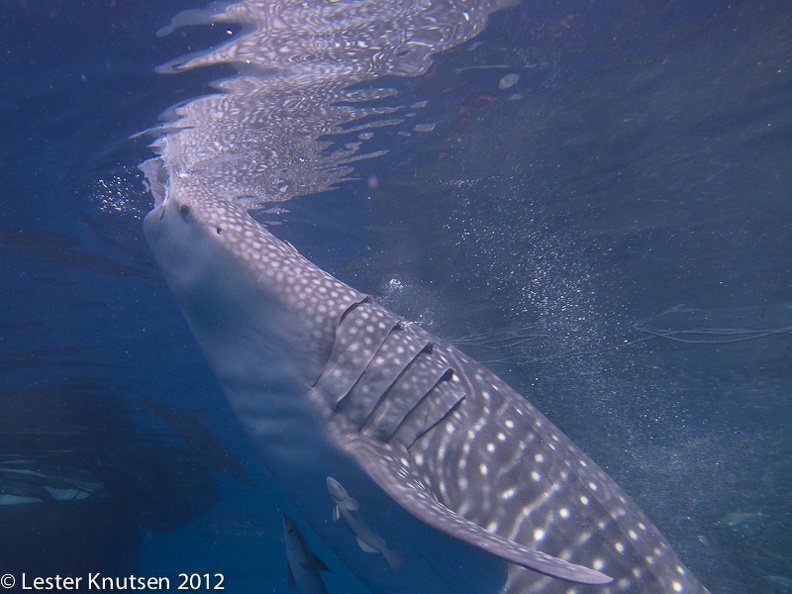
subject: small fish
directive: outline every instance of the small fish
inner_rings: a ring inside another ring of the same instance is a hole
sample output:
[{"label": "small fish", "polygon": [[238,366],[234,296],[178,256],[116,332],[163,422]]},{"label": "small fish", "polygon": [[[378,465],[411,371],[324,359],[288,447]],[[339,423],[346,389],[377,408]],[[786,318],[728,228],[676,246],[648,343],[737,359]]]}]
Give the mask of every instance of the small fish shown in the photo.
[{"label": "small fish", "polygon": [[715,524],[719,526],[726,526],[737,532],[751,532],[761,527],[767,515],[760,512],[733,512],[726,515],[719,519]]},{"label": "small fish", "polygon": [[363,551],[371,553],[381,553],[394,570],[398,570],[407,557],[401,553],[388,549],[385,540],[372,530],[365,521],[359,511],[359,502],[350,496],[345,489],[337,480],[328,476],[326,480],[329,493],[335,503],[333,514],[334,521],[341,519],[356,538],[358,544]]},{"label": "small fish", "polygon": [[792,580],[788,577],[777,575],[762,576],[762,579],[770,583],[774,591],[786,594],[792,592]]},{"label": "small fish", "polygon": [[457,74],[467,71],[480,70],[503,69],[508,69],[512,67],[508,64],[493,64],[491,65],[477,65],[455,68],[454,71]]},{"label": "small fish", "polygon": [[48,467],[37,464],[35,468],[26,468],[19,466],[11,466],[7,464],[0,466],[0,495],[4,495],[0,505],[4,505],[29,502],[53,502],[67,500],[78,500],[87,498],[93,495],[101,497],[103,493],[103,485],[88,471],[61,466]]},{"label": "small fish", "polygon": [[25,503],[56,502],[56,498],[52,494],[45,486],[33,483],[5,480],[0,483],[0,506],[5,505],[11,505]]},{"label": "small fish", "polygon": [[519,81],[520,75],[515,73],[514,73],[503,76],[499,81],[499,89],[503,90],[511,87],[515,85]]},{"label": "small fish", "polygon": [[287,514],[283,513],[283,535],[287,558],[287,578],[289,590],[296,586],[300,594],[329,594],[321,578],[320,571],[329,571],[324,562],[311,551],[305,539],[294,521]]}]

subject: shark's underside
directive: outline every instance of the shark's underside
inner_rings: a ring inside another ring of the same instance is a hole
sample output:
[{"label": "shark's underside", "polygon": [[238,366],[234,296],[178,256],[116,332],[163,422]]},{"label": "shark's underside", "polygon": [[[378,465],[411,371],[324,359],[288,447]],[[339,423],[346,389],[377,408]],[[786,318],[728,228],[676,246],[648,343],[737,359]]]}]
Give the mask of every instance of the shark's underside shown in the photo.
[{"label": "shark's underside", "polygon": [[[406,322],[306,260],[289,244],[279,240],[236,205],[215,196],[201,184],[170,175],[166,196],[145,219],[146,237],[206,357],[240,419],[277,480],[314,528],[373,592],[507,592],[511,593],[706,592],[657,530],[625,493],[531,404],[483,366],[417,325]],[[329,474],[354,490],[370,525],[410,557],[398,573],[363,553],[328,523],[330,504],[323,484]]]}]

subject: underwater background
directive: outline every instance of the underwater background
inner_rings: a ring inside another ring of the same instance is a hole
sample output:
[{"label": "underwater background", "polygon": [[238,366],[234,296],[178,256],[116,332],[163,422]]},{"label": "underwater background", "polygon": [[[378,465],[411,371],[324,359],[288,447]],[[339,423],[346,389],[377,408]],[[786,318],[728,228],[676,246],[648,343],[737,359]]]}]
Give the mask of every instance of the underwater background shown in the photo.
[{"label": "underwater background", "polygon": [[[411,119],[378,132],[370,147],[387,153],[355,164],[353,177],[329,192],[292,199],[265,220],[319,266],[451,342],[495,371],[541,410],[620,484],[659,527],[689,568],[714,593],[792,592],[792,249],[792,6],[787,2],[599,2],[525,2],[492,14],[484,33],[435,57],[425,75],[389,81],[401,104],[420,104]],[[14,0],[0,7],[0,197],[0,306],[0,573],[112,573],[157,576],[222,573],[229,592],[287,592],[280,512],[293,513],[248,444],[197,347],[142,238],[142,219],[154,203],[136,166],[152,154],[144,132],[172,105],[212,92],[210,82],[233,73],[222,65],[165,76],[156,66],[221,42],[235,31],[225,26],[190,27],[162,37],[156,35],[179,11],[203,6],[194,2],[90,2]],[[367,592],[306,528],[306,539],[332,570],[324,578],[330,592]]]}]

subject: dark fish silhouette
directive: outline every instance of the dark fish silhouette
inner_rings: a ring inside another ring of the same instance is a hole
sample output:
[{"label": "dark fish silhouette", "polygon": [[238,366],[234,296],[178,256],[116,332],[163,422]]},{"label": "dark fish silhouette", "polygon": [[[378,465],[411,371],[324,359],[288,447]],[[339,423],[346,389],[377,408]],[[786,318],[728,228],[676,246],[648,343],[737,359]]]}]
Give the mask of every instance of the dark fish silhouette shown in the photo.
[{"label": "dark fish silhouette", "polygon": [[287,582],[290,589],[296,587],[301,594],[328,594],[320,574],[321,571],[329,571],[324,562],[311,551],[305,539],[293,519],[284,513],[282,517],[284,542],[287,555]]},{"label": "dark fish silhouette", "polygon": [[185,442],[201,461],[211,468],[238,480],[246,486],[255,486],[258,484],[249,478],[242,463],[233,453],[228,446],[217,437],[203,422],[198,411],[170,408],[147,396],[143,396],[142,400],[149,410],[169,424],[173,429]]}]

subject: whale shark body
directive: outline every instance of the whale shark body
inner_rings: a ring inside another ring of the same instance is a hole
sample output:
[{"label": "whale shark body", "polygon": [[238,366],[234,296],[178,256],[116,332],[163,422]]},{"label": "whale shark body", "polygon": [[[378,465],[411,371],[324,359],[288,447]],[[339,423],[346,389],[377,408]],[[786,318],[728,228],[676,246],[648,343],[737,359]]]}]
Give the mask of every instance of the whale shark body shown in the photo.
[{"label": "whale shark body", "polygon": [[[352,162],[384,153],[358,151],[382,126],[405,125],[421,106],[399,98],[394,79],[425,74],[435,53],[456,47],[483,31],[490,13],[513,6],[516,0],[333,0],[239,0],[181,13],[160,34],[188,25],[238,23],[224,44],[168,62],[159,71],[174,73],[201,66],[228,65],[237,73],[214,84],[218,92],[197,97],[173,108],[157,132],[156,156],[142,165],[156,202],[144,223],[145,236],[205,356],[240,421],[277,482],[314,531],[374,594],[513,594],[706,593],[705,589],[686,568],[663,537],[626,494],[538,410],[489,370],[435,335],[391,312],[308,261],[290,244],[277,238],[248,214],[247,210],[336,187],[352,173]],[[327,476],[351,494],[365,518],[366,533],[404,557],[395,571],[383,555],[368,555],[344,527],[332,522]]]},{"label": "whale shark body", "polygon": [[[249,436],[283,490],[315,530],[372,592],[571,594],[708,592],[685,567],[657,529],[615,482],[532,405],[489,370],[428,331],[397,316],[306,260],[291,244],[281,241],[235,204],[216,196],[211,188],[187,176],[169,175],[164,194],[144,221],[145,236],[207,360]],[[381,556],[366,555],[347,534],[330,523],[325,477],[332,476],[356,495],[362,509],[378,511],[369,518],[372,529],[408,559],[398,572],[391,570]],[[148,170],[162,165],[156,158]]]}]

